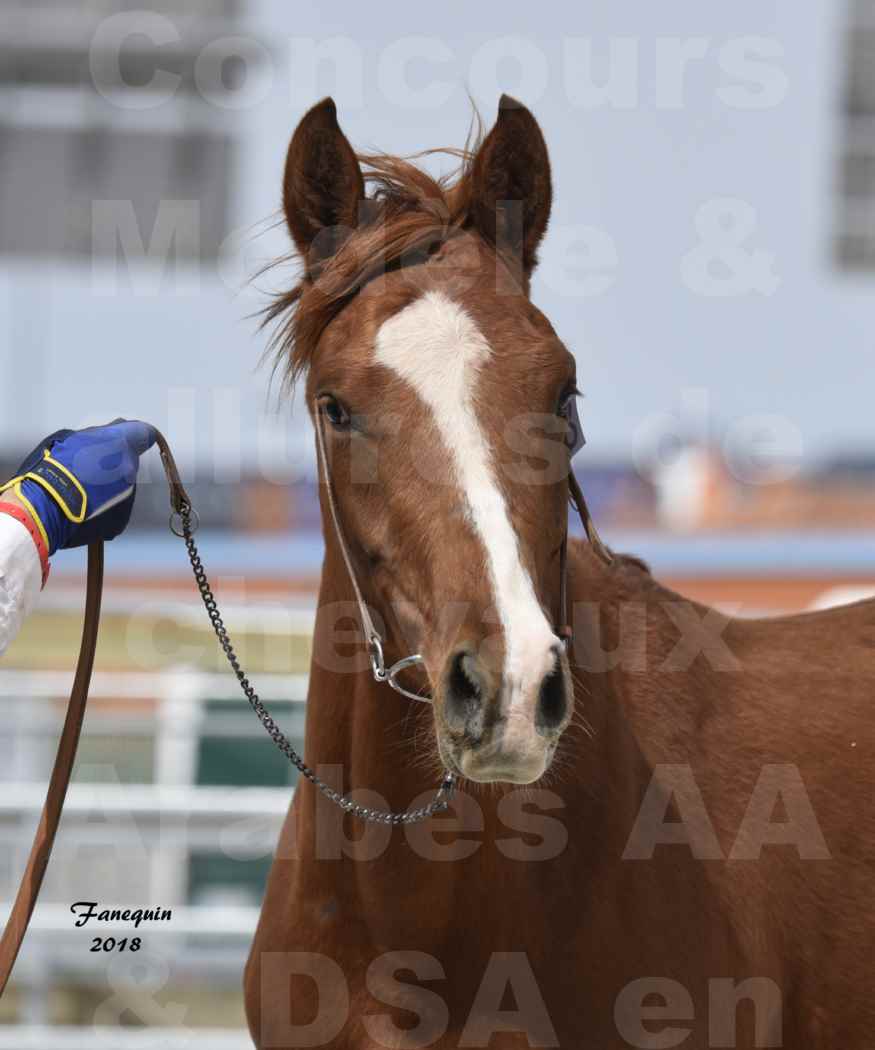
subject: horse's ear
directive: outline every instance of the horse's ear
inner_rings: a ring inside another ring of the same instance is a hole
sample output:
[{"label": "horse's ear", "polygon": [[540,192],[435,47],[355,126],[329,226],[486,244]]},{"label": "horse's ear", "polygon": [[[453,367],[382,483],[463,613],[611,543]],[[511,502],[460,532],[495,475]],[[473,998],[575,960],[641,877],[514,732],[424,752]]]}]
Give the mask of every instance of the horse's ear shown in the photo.
[{"label": "horse's ear", "polygon": [[338,125],[335,102],[327,97],[308,111],[300,121],[291,139],[286,161],[283,186],[283,207],[291,234],[300,253],[309,264],[318,263],[333,255],[358,223],[359,206],[365,195],[364,182],[360,166],[352,147]]},{"label": "horse's ear", "polygon": [[471,170],[471,217],[481,234],[501,248],[518,257],[527,276],[537,263],[537,249],[547,227],[552,203],[551,173],[547,147],[537,121],[526,107],[506,94],[501,96],[497,121],[476,153]]}]

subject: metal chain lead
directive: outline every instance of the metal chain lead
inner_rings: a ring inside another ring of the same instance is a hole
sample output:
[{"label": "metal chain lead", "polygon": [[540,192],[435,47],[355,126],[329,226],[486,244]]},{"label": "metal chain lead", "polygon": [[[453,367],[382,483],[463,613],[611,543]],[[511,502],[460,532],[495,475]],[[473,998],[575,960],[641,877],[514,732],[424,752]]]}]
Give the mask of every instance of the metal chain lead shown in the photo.
[{"label": "metal chain lead", "polygon": [[395,812],[362,806],[338,792],[321,779],[298,754],[263,704],[241,667],[220,614],[194,539],[192,525],[192,507],[184,501],[177,512],[182,526],[181,534],[176,531],[171,518],[171,530],[184,539],[196,583],[214,631],[243,692],[259,720],[277,747],[307,780],[311,782],[325,797],[345,811],[365,821],[390,825],[404,825],[417,823],[447,809],[455,788],[455,779],[451,773],[446,775],[431,802],[426,806],[402,812]]}]

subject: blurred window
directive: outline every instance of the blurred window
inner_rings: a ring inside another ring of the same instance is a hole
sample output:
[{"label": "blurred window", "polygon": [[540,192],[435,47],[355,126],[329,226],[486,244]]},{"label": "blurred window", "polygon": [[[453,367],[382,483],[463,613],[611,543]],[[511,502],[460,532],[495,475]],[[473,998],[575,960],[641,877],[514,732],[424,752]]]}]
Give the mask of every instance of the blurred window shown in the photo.
[{"label": "blurred window", "polygon": [[112,735],[99,735],[87,732],[82,737],[78,751],[75,778],[76,783],[98,783],[149,784],[154,778],[155,745],[153,736],[126,736],[123,731]]},{"label": "blurred window", "polygon": [[838,179],[838,210],[835,239],[835,256],[839,267],[848,271],[866,271],[875,269],[875,0],[850,0],[848,25],[844,51],[844,83],[842,97],[843,127]]},{"label": "blurred window", "polygon": [[[197,784],[211,786],[281,787],[294,785],[297,780],[297,771],[258,724],[248,702],[206,701],[203,706],[204,718],[198,751]],[[266,705],[297,750],[303,750],[305,709],[303,704],[265,700]]]},{"label": "blurred window", "polygon": [[[204,718],[198,751],[197,785],[217,786],[282,787],[294,785],[298,778],[297,771],[256,723],[248,703],[210,702],[204,703]],[[206,853],[193,850],[189,857],[188,880],[189,902],[195,905],[214,902],[260,905],[272,857],[237,858],[220,853]],[[266,705],[298,751],[303,752],[305,709],[303,705],[265,700]]]},{"label": "blurred window", "polygon": [[[162,224],[159,214],[165,201],[175,210],[165,214],[163,229],[174,229],[170,257],[203,262],[216,258],[227,232],[228,186],[231,146],[229,137],[200,132],[177,133],[114,131],[104,128],[0,127],[0,254],[22,256],[118,256],[133,264],[142,252],[147,255]],[[136,241],[133,236],[132,215],[136,220]]]},{"label": "blurred window", "polygon": [[[233,112],[209,102],[197,88],[194,68],[207,47],[220,38],[247,39],[241,31],[242,6],[238,0],[158,0],[147,5],[131,0],[0,0],[0,256],[112,257],[118,255],[120,242],[129,263],[206,262],[215,260],[229,231],[230,186],[233,175]],[[169,18],[179,38],[159,47],[145,34],[130,33],[118,54],[103,55],[100,91],[91,78],[98,28],[108,16],[145,9]],[[251,48],[245,56],[229,56],[211,71],[226,92],[243,87],[250,67],[264,53],[260,43],[249,37]],[[117,89],[166,83],[160,72],[177,78],[171,96],[143,109],[129,107]],[[155,236],[159,250],[153,260],[146,259]],[[168,228],[175,232],[170,251],[166,247]],[[122,202],[107,209],[105,202]]]}]

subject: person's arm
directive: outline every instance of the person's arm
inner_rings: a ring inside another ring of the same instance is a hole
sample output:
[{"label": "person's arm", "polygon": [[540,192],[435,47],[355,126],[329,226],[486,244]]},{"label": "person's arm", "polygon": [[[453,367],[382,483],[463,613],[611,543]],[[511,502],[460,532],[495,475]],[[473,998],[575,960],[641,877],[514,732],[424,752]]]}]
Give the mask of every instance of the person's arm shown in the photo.
[{"label": "person's arm", "polygon": [[21,519],[6,512],[0,512],[0,657],[19,632],[22,624],[35,605],[43,583],[43,570],[37,545],[24,521],[30,521],[32,530],[36,530],[36,525],[21,500],[11,491],[0,496],[0,505],[6,503],[17,509]]},{"label": "person's arm", "polygon": [[19,467],[15,477],[0,486],[0,656],[4,652],[31,611],[48,576],[49,558],[56,550],[111,540],[126,528],[134,503],[139,457],[155,442],[155,429],[145,423],[120,419],[104,426],[55,432],[38,445]]}]

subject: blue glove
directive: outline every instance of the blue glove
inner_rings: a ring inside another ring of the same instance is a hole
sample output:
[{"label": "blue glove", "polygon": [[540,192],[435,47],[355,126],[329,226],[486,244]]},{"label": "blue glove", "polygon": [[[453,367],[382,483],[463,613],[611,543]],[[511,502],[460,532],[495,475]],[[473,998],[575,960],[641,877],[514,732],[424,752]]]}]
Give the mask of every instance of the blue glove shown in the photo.
[{"label": "blue glove", "polygon": [[139,457],[157,440],[154,428],[144,422],[119,419],[107,425],[79,430],[59,430],[43,440],[22,463],[15,477],[0,488],[0,492],[11,487],[25,504],[42,532],[50,555],[59,549],[85,545],[97,540],[111,540],[127,527],[134,503]]}]

